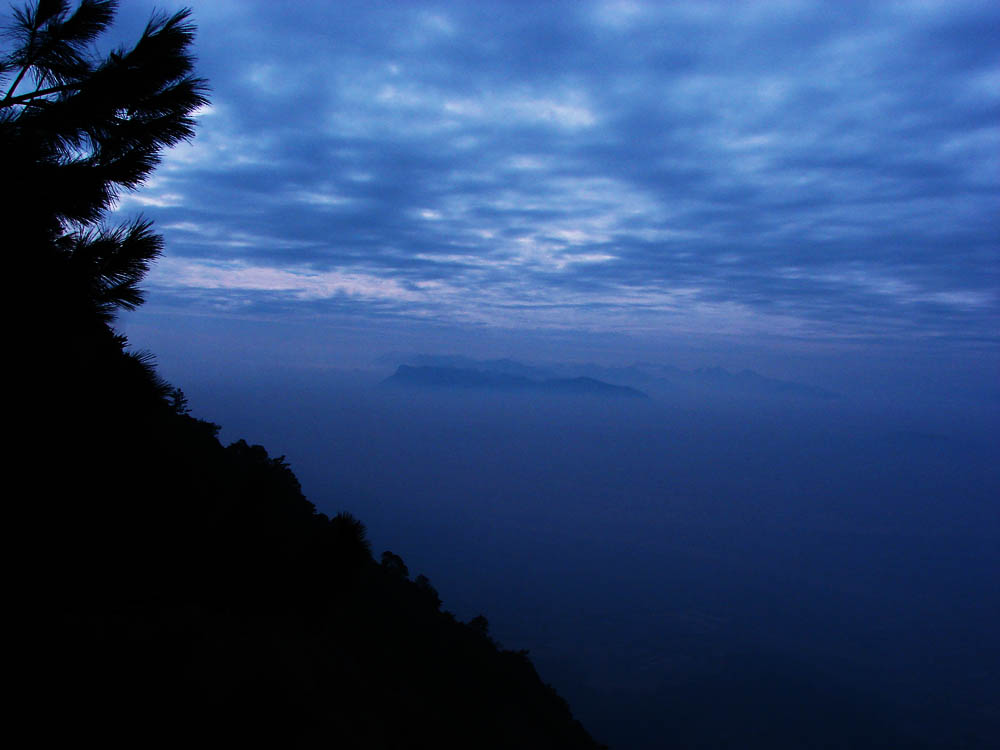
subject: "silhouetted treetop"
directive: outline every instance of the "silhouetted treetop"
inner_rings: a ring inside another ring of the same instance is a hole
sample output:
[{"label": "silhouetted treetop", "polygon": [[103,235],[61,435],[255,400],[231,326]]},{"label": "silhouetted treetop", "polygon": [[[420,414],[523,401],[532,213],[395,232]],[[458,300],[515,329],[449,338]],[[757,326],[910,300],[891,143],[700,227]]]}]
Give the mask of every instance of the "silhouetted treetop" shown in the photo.
[{"label": "silhouetted treetop", "polygon": [[0,59],[0,130],[5,182],[16,189],[5,206],[12,247],[27,270],[44,276],[52,289],[53,314],[60,317],[86,315],[108,324],[117,308],[133,309],[144,301],[138,284],[162,249],[162,238],[151,231],[151,222],[140,217],[109,227],[102,223],[122,191],[137,188],[158,164],[162,150],[194,135],[193,111],[206,104],[207,82],[193,75],[194,58],[191,52],[194,30],[187,11],[153,17],[132,49],[119,48],[102,57],[93,52],[93,44],[111,24],[118,6],[117,0],[84,0],[72,10],[66,0],[41,0],[33,5],[15,9],[5,37],[13,46]]}]

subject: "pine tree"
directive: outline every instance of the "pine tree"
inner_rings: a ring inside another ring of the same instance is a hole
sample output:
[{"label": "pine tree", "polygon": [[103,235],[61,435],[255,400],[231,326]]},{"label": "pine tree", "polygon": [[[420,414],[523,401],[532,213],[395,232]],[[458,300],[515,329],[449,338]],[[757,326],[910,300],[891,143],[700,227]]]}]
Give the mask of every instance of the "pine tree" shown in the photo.
[{"label": "pine tree", "polygon": [[0,58],[0,159],[9,198],[0,202],[8,261],[16,279],[31,289],[32,309],[26,311],[35,330],[50,346],[79,346],[79,339],[113,335],[110,325],[118,309],[135,309],[144,299],[138,284],[162,250],[162,240],[145,217],[110,226],[106,218],[123,190],[136,190],[157,165],[163,149],[193,136],[193,111],[207,103],[205,81],[193,75],[193,29],[187,9],[170,16],[155,14],[132,49],[118,49],[103,57],[94,52],[94,43],[113,21],[118,0],[83,0],[73,10],[67,0],[40,0],[15,10],[5,37],[14,47]]}]

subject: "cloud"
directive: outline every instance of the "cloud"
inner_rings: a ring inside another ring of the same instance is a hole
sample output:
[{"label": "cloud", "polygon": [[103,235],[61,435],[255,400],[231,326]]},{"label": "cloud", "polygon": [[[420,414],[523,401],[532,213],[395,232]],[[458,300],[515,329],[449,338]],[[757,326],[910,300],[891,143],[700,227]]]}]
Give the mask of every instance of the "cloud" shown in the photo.
[{"label": "cloud", "polygon": [[237,6],[195,3],[201,66],[213,84],[213,106],[203,114],[195,144],[174,149],[146,190],[123,201],[122,211],[146,211],[167,235],[169,262],[151,280],[154,301],[190,290],[187,299],[222,300],[226,294],[285,315],[298,304],[375,316],[388,314],[492,325],[627,330],[653,326],[775,331],[835,337],[931,336],[994,341],[999,286],[1000,60],[994,45],[1000,12],[992,3],[656,3],[628,2],[284,5],[250,1]]}]

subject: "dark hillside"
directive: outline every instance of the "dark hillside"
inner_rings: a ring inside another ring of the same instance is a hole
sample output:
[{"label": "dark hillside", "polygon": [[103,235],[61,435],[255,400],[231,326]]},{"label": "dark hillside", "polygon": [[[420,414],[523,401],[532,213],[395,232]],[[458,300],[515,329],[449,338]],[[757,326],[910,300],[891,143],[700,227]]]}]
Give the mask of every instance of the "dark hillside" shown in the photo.
[{"label": "dark hillside", "polygon": [[[242,441],[224,447],[216,438],[218,427],[187,415],[182,396],[158,381],[147,364],[123,352],[118,339],[98,336],[89,343],[74,337],[89,361],[46,400],[44,425],[55,446],[36,466],[44,512],[43,579],[39,582],[44,690],[60,721],[43,725],[44,744],[99,735],[104,746],[148,747],[152,745],[310,747],[478,747],[597,748],[554,691],[540,680],[525,653],[502,650],[490,638],[484,617],[463,624],[441,609],[437,593],[423,575],[411,580],[402,560],[389,552],[374,560],[361,523],[346,513],[328,519],[304,498],[288,463]],[[34,383],[54,380],[37,371]]]},{"label": "dark hillside", "polygon": [[24,547],[16,562],[15,624],[23,626],[14,650],[25,668],[12,680],[28,709],[29,744],[40,747],[413,747],[595,747],[559,697],[541,681],[525,655],[502,650],[489,638],[484,618],[465,625],[440,609],[440,600],[425,577],[411,581],[397,556],[374,561],[361,523],[346,513],[328,519],[305,499],[288,463],[242,441],[223,447],[217,426],[188,416],[183,395],[158,379],[147,357],[131,354],[112,327],[118,314],[143,304],[140,282],[163,249],[163,239],[142,216],[115,224],[119,196],[140,186],[157,166],[162,150],[194,136],[194,113],[207,104],[207,82],[195,75],[190,10],[153,15],[133,45],[101,55],[95,43],[110,28],[119,4],[113,0],[38,0],[5,16],[0,61],[0,147],[9,194],[1,209],[18,317],[10,353],[17,372],[9,434],[18,488],[7,505],[10,527]]}]

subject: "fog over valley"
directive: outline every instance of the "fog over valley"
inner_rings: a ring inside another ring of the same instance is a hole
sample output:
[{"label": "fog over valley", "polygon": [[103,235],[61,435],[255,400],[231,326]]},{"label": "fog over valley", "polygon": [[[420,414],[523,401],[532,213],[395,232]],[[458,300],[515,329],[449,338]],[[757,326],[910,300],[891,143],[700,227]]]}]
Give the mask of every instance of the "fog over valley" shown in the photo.
[{"label": "fog over valley", "polygon": [[[366,371],[295,374],[294,368],[245,381],[188,375],[184,387],[197,411],[224,426],[223,439],[246,436],[287,457],[311,500],[324,512],[350,511],[364,518],[375,547],[401,555],[413,573],[426,574],[459,617],[486,614],[495,638],[509,648],[528,648],[541,673],[564,695],[596,738],[630,747],[660,747],[663,735],[694,743],[711,721],[723,736],[771,736],[775,747],[789,747],[817,730],[837,741],[912,741],[914,747],[946,747],[961,725],[974,740],[996,733],[1000,551],[1000,464],[996,461],[995,414],[940,400],[921,405],[865,402],[809,385],[747,373],[647,365],[621,368],[421,355],[386,355]],[[505,372],[538,377],[590,373],[620,385],[641,380],[649,399],[456,386],[391,388],[385,382],[401,362],[459,372]]]}]

